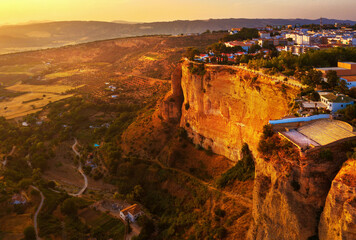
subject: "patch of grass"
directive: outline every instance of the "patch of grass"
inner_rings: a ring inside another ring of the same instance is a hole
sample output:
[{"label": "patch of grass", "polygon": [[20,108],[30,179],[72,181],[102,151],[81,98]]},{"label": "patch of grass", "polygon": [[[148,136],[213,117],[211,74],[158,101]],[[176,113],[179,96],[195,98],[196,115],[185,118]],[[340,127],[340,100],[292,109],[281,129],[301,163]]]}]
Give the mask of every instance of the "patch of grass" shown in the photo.
[{"label": "patch of grass", "polygon": [[97,238],[98,239],[110,239],[108,238],[117,239],[123,239],[125,232],[125,225],[118,219],[114,218],[109,215],[104,213],[95,221],[92,224],[93,227],[91,231],[92,236]]}]

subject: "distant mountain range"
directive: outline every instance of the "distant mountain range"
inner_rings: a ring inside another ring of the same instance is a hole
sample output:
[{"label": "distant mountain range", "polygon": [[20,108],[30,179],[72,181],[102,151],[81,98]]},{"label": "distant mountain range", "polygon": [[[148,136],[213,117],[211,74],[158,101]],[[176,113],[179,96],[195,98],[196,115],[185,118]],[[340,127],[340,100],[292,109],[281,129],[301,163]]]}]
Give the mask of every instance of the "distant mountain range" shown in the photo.
[{"label": "distant mountain range", "polygon": [[[114,38],[160,34],[170,34],[174,35],[178,34],[197,33],[201,33],[207,30],[226,30],[235,27],[261,27],[269,25],[319,24],[320,20],[318,19],[313,20],[309,19],[246,19],[241,18],[237,19],[212,19],[206,20],[184,21],[183,20],[167,22],[135,23],[120,21],[109,22],[89,21],[74,21],[50,22],[16,25],[0,26],[0,54],[5,53],[61,46],[70,44],[74,44]],[[323,18],[323,24],[346,23],[355,24],[355,21],[347,20],[327,19]]]}]

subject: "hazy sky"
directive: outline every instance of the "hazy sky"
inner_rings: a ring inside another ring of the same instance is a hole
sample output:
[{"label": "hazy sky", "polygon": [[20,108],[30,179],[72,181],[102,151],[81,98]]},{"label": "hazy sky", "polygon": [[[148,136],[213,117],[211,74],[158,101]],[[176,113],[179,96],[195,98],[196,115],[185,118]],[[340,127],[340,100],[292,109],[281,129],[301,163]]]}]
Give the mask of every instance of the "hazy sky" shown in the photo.
[{"label": "hazy sky", "polygon": [[356,0],[244,0],[0,0],[0,24],[17,23],[48,20],[54,21],[63,20],[98,20],[105,21],[122,20],[144,22],[176,20],[186,20],[216,18],[315,18],[321,17],[356,20]]}]

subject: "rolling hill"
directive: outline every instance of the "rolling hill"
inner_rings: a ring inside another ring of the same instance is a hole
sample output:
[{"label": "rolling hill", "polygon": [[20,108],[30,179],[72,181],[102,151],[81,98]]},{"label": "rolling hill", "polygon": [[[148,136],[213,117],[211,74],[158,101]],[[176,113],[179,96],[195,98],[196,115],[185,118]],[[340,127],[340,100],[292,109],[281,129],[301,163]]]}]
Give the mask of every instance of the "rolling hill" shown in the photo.
[{"label": "rolling hill", "polygon": [[[126,23],[122,21],[116,22],[82,21],[49,22],[20,25],[0,26],[0,54],[30,50],[48,48],[107,39],[126,37],[147,35],[166,34],[176,35],[178,34],[201,33],[207,30],[226,30],[235,27],[262,27],[268,25],[307,24],[319,24],[319,19],[312,20],[308,19],[241,19],[212,19],[206,20],[184,21],[141,23]],[[355,24],[355,21],[330,19],[323,19],[323,23],[344,23]]]}]

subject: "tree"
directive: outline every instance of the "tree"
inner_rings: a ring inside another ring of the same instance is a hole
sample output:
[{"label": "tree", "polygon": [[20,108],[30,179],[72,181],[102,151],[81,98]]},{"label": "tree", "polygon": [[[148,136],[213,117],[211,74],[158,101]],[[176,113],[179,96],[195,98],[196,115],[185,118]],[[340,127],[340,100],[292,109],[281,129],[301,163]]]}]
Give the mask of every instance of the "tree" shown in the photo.
[{"label": "tree", "polygon": [[317,85],[321,84],[322,78],[322,74],[321,72],[317,70],[311,69],[302,79],[302,83],[309,86],[314,87]]},{"label": "tree", "polygon": [[249,49],[248,52],[249,53],[255,53],[261,49],[261,47],[257,44],[252,45]]},{"label": "tree", "polygon": [[339,85],[340,78],[337,76],[337,72],[332,70],[333,71],[328,71],[326,75],[327,81],[330,87],[330,88],[334,89],[335,87]]},{"label": "tree", "polygon": [[36,240],[36,234],[35,230],[33,226],[29,226],[25,228],[24,231],[24,237],[25,235],[24,239],[27,240]]},{"label": "tree", "polygon": [[37,168],[33,170],[32,173],[32,180],[37,183],[38,183],[40,182],[42,178],[41,169]]},{"label": "tree", "polygon": [[340,93],[347,94],[349,90],[347,86],[347,84],[345,80],[339,80],[339,84],[335,87],[335,90]]},{"label": "tree", "polygon": [[77,215],[78,207],[75,198],[69,198],[65,200],[64,201],[61,206],[61,212],[69,216],[73,216]]},{"label": "tree", "polygon": [[184,56],[188,58],[190,60],[194,60],[195,56],[200,54],[200,51],[196,48],[190,47],[188,48],[187,49],[187,50]]},{"label": "tree", "polygon": [[263,133],[262,137],[265,139],[273,136],[274,134],[273,128],[272,125],[268,124],[266,125],[264,125],[263,128]]}]

